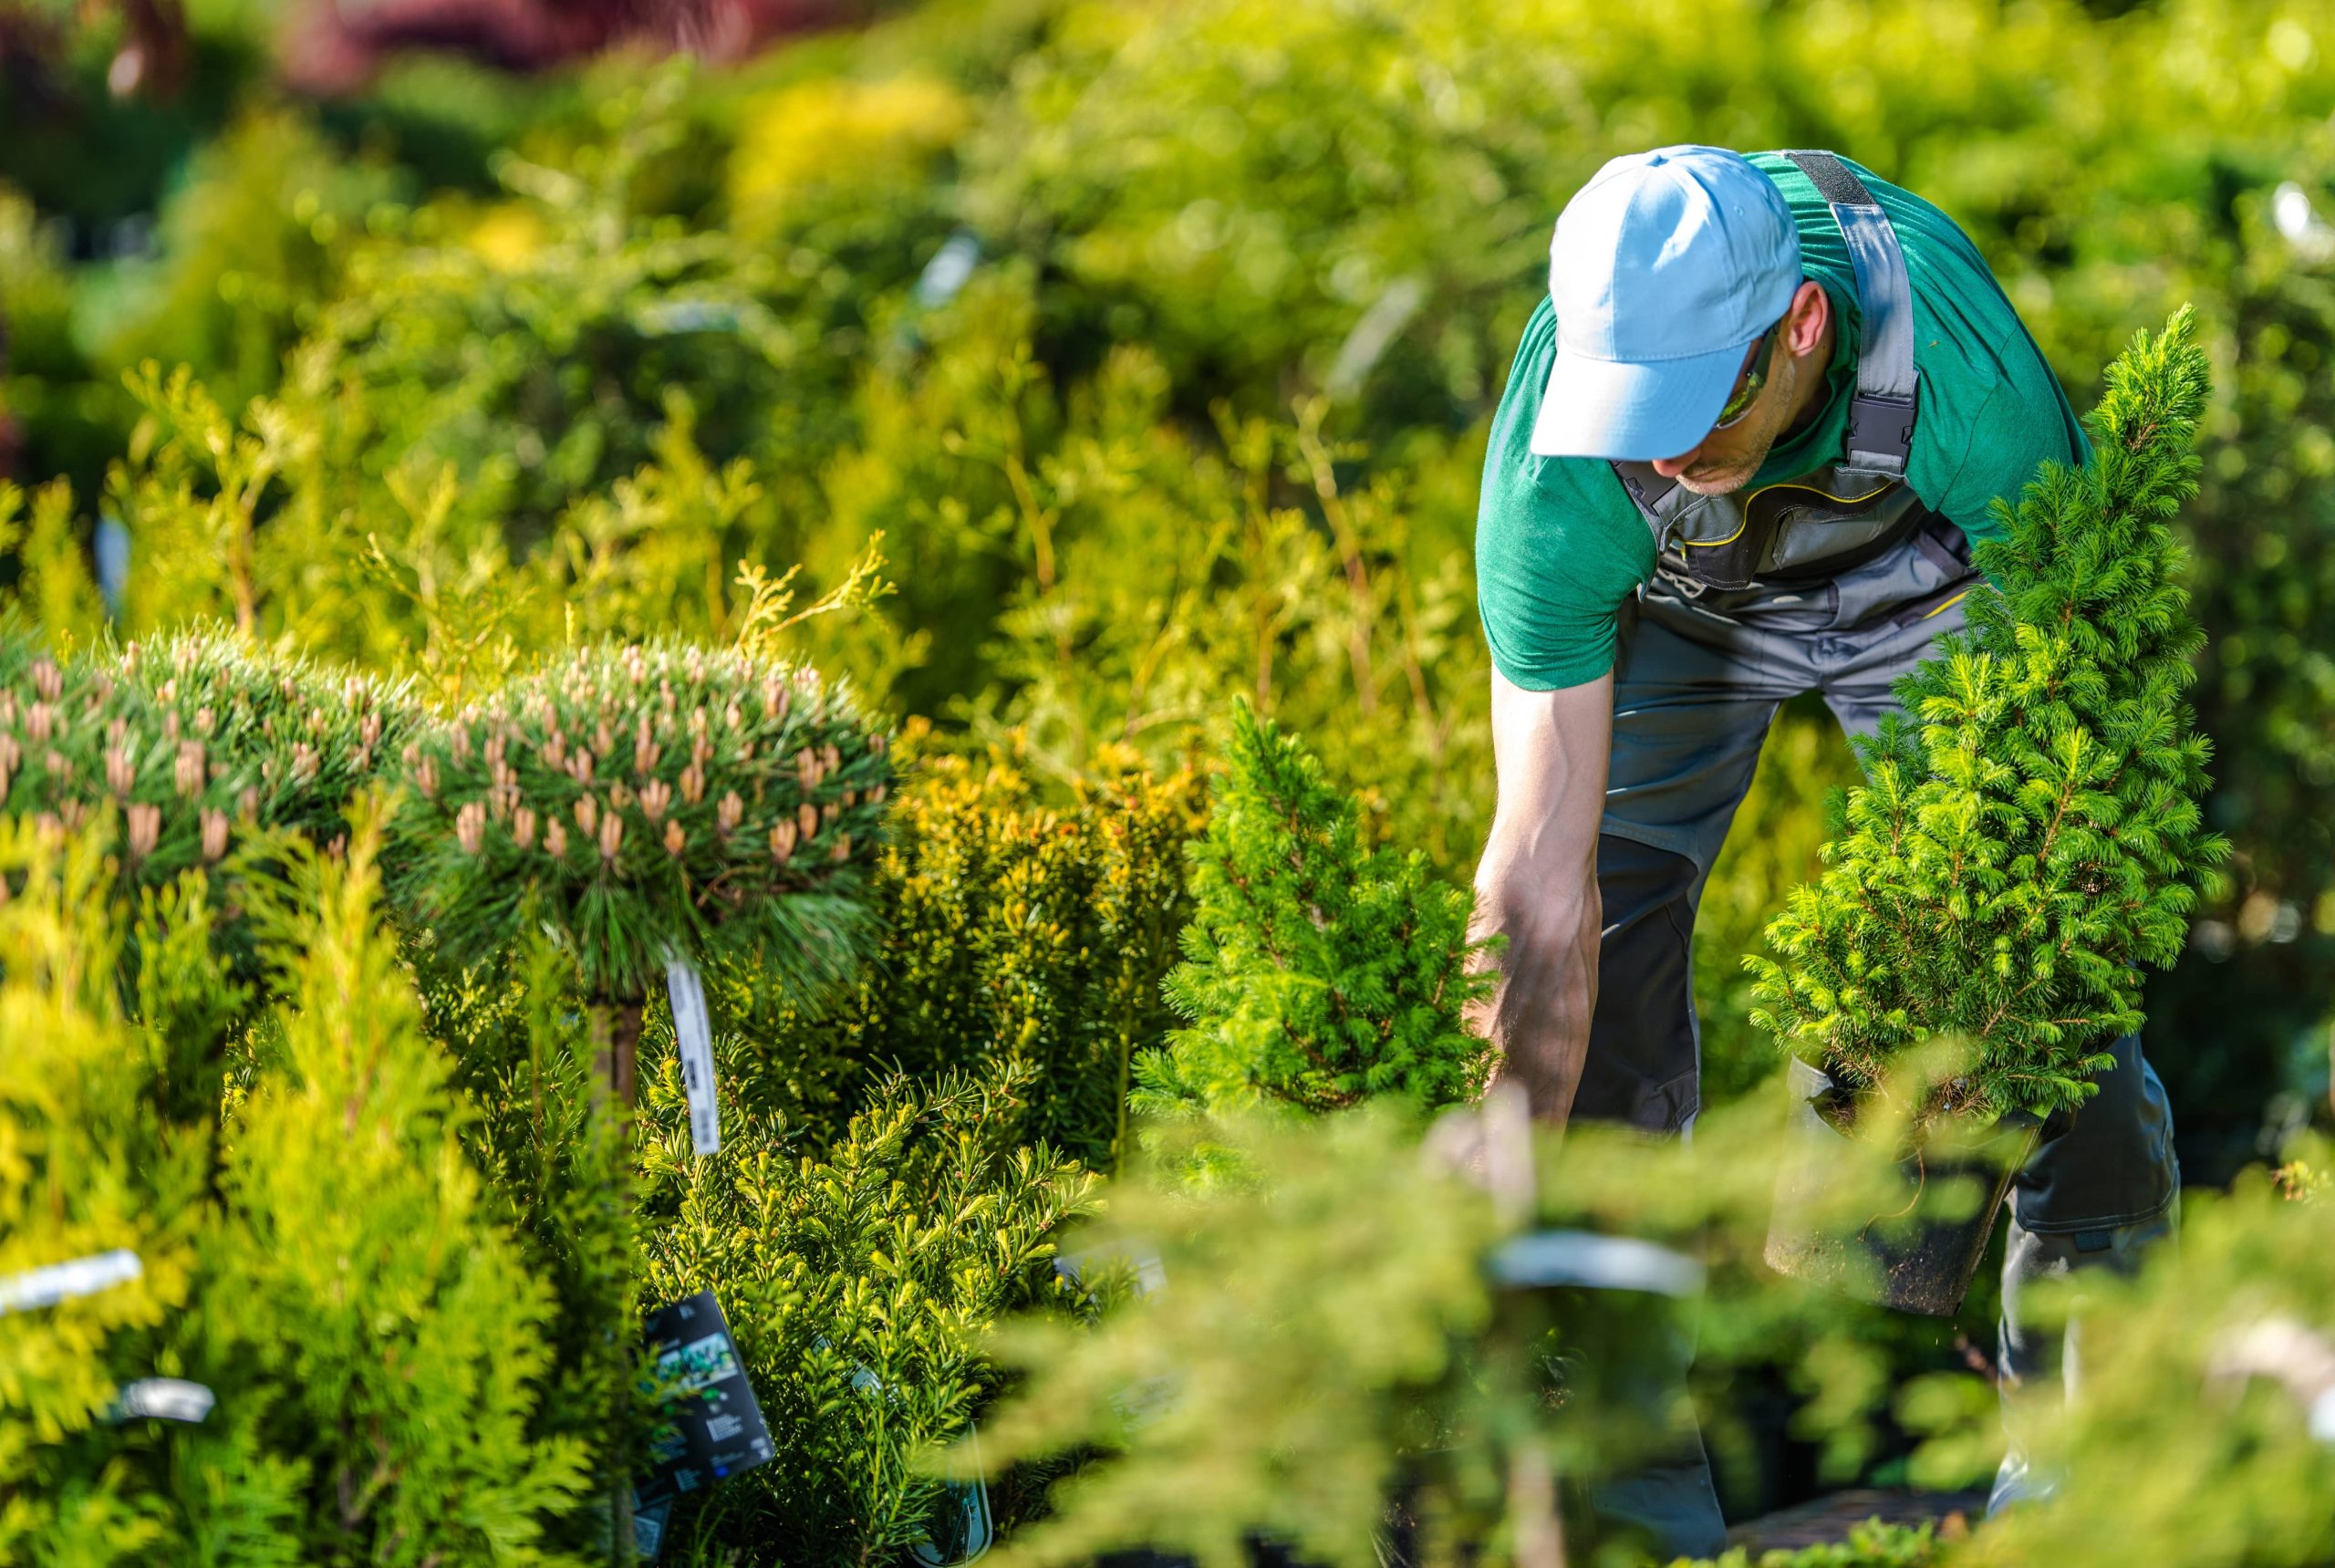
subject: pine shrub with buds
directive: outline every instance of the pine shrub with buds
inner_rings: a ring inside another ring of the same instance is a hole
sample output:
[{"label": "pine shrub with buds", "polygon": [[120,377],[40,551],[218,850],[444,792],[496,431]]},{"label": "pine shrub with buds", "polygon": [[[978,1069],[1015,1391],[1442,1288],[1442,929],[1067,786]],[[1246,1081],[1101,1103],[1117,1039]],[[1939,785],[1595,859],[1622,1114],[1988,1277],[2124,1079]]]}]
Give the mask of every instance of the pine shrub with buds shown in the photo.
[{"label": "pine shrub with buds", "polygon": [[378,771],[410,719],[403,690],[355,676],[333,676],[300,659],[261,653],[230,632],[202,630],[62,661],[16,638],[0,644],[0,805],[47,833],[72,832],[111,822],[122,873],[134,885],[159,889],[188,869],[219,865],[250,829],[291,830],[326,846],[345,836],[348,801]]},{"label": "pine shrub with buds", "polygon": [[1859,749],[1868,779],[1848,794],[1821,880],[1799,889],[1766,933],[1781,961],[1752,956],[1761,1026],[1852,1095],[1879,1094],[1905,1051],[1935,1035],[1959,1041],[1972,1053],[1953,1078],[1925,1090],[1924,1114],[2049,1112],[2081,1103],[2112,1039],[2140,1026],[2140,965],[2170,963],[2185,940],[2187,915],[2227,846],[2200,825],[2209,750],[2183,696],[2203,634],[2187,611],[2185,554],[2167,524],[2198,484],[2191,443],[2207,393],[2207,367],[2185,307],[2154,338],[2141,333],[2108,371],[2106,394],[2088,421],[2096,451],[2081,470],[2047,462],[2015,510],[1998,501],[2005,535],[1976,545],[1976,561],[1999,590],[1973,593],[1968,626],[1898,684],[1904,711]]},{"label": "pine shrub with buds", "polygon": [[860,892],[892,779],[886,736],[862,719],[849,692],[811,671],[738,653],[661,644],[597,648],[574,653],[421,730],[400,753],[408,797],[396,820],[396,889],[414,929],[427,932],[443,959],[462,967],[514,953],[531,921],[546,920],[571,949],[586,996],[622,1012],[636,1040],[640,1002],[674,956],[704,965],[749,961],[804,993],[847,971],[867,922]]},{"label": "pine shrub with buds", "polygon": [[1167,995],[1188,1024],[1136,1062],[1136,1108],[1166,1113],[1276,1100],[1323,1112],[1392,1094],[1430,1107],[1467,1099],[1479,1089],[1489,1064],[1489,1046],[1465,1022],[1463,1009],[1489,981],[1468,972],[1470,894],[1435,877],[1423,854],[1365,843],[1358,802],[1332,785],[1302,740],[1256,716],[1244,701],[1234,707],[1227,772],[1219,779],[1208,832],[1188,849],[1198,913],[1182,936],[1187,961],[1168,977]]}]

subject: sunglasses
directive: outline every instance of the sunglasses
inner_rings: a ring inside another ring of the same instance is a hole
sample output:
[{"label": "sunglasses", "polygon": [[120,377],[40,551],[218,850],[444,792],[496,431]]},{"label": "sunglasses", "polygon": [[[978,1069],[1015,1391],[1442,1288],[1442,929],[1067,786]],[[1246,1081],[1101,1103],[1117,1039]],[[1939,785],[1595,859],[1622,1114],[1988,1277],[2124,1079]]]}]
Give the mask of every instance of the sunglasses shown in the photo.
[{"label": "sunglasses", "polygon": [[1769,345],[1776,329],[1782,324],[1780,320],[1764,331],[1752,346],[1745,368],[1714,426],[1713,430],[1725,430],[1739,422],[1749,411],[1766,383]]}]

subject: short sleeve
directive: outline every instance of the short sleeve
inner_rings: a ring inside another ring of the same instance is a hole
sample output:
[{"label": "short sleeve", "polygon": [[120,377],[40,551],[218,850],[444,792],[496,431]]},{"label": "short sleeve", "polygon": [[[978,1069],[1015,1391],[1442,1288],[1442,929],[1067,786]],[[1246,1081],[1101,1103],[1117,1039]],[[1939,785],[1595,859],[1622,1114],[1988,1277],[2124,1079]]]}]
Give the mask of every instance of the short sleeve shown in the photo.
[{"label": "short sleeve", "polygon": [[1653,538],[1607,464],[1588,460],[1542,457],[1531,452],[1530,439],[1555,349],[1554,314],[1544,298],[1526,326],[1488,441],[1477,529],[1477,577],[1479,613],[1494,666],[1505,679],[1528,691],[1554,691],[1585,683],[1605,673],[1614,663],[1617,609],[1655,568]]},{"label": "short sleeve", "polygon": [[1998,497],[2014,507],[2045,460],[2066,463],[2081,463],[2086,452],[2085,441],[2055,386],[2035,384],[2035,379],[2050,373],[2038,364],[2033,375],[2000,380],[1969,422],[1969,439],[1964,457],[1936,508],[1972,538],[1991,537],[1999,531],[1990,511]]},{"label": "short sleeve", "polygon": [[[1604,674],[1614,663],[1617,610],[1653,571],[1655,553],[1651,533],[1631,510],[1618,482],[1603,466],[1527,455],[1512,473],[1487,477],[1478,531],[1479,589],[1483,624],[1495,667],[1508,680],[1528,691],[1553,691],[1586,683]],[[1582,483],[1603,478],[1612,498],[1597,497]]]}]

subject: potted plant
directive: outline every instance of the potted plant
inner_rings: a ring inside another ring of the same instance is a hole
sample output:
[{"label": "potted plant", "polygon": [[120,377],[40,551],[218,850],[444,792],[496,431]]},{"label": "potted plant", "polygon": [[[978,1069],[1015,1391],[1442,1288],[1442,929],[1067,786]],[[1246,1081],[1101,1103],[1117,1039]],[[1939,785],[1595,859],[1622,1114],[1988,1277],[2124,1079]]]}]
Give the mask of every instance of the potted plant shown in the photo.
[{"label": "potted plant", "polygon": [[353,676],[334,678],[302,659],[265,657],[232,633],[206,629],[60,661],[21,635],[0,640],[0,806],[41,826],[77,831],[111,814],[119,874],[132,887],[162,887],[185,870],[222,863],[244,829],[260,826],[296,830],[326,846],[345,832],[347,802],[375,771],[408,721],[402,690]]},{"label": "potted plant", "polygon": [[[1797,890],[1766,933],[1778,958],[1746,960],[1758,977],[1757,1019],[1791,1055],[1797,1116],[1767,1254],[1778,1269],[1824,1277],[1904,1309],[1948,1314],[1958,1306],[2009,1181],[2050,1115],[2081,1105],[2113,1039],[2140,1026],[2141,966],[2170,963],[2184,943],[2187,915],[2227,847],[2200,824],[2209,749],[2183,696],[2202,635],[2187,610],[2184,553],[2167,524],[2197,483],[2192,439],[2207,394],[2207,369],[2185,307],[2154,338],[2141,333],[2109,369],[2104,397],[2088,421],[2095,450],[2081,469],[2048,463],[1975,557],[1996,588],[1973,594],[1968,625],[1899,685],[1904,711],[1858,747],[1867,781],[1847,794],[1821,878]],[[1821,1200],[1842,1165],[1842,1140],[1883,1141],[1902,1189],[1850,1215]]]}]

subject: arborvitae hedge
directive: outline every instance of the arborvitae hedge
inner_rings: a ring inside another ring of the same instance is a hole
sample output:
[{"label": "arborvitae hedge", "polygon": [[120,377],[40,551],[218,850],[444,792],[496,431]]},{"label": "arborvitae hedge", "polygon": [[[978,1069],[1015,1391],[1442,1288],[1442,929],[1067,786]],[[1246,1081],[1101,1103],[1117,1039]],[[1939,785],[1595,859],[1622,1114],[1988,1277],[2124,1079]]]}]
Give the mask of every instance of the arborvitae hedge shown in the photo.
[{"label": "arborvitae hedge", "polygon": [[[545,1528],[573,1507],[582,1481],[581,1445],[534,1430],[549,1358],[542,1332],[552,1304],[460,1145],[464,1109],[378,918],[370,838],[360,832],[343,863],[303,854],[290,869],[300,893],[268,923],[284,1002],[256,1031],[265,1069],[229,1097],[214,1077],[208,1118],[182,1124],[159,1115],[135,1064],[144,1029],[120,1013],[110,947],[119,935],[93,839],[79,840],[61,862],[36,828],[0,826],[0,860],[21,886],[0,913],[0,1006],[12,1060],[0,1103],[0,1273],[127,1247],[140,1255],[138,1280],[6,1318],[0,1376],[0,1545],[14,1562],[442,1564],[542,1562]],[[120,1415],[119,1389],[154,1376],[200,1383],[216,1403],[193,1424]],[[145,992],[223,984],[219,964],[201,943],[169,973],[149,969]]]},{"label": "arborvitae hedge", "polygon": [[63,1559],[94,1564],[147,1560],[170,1536],[155,1500],[102,1420],[119,1383],[154,1370],[170,1320],[185,1310],[196,1265],[196,1219],[208,1179],[208,1139],[164,1123],[136,1065],[146,1051],[136,1023],[121,1017],[113,976],[119,936],[109,919],[110,871],[92,837],[62,847],[23,820],[0,821],[0,867],[16,888],[0,911],[0,1037],[7,1064],[0,1075],[0,1279],[128,1248],[141,1260],[140,1277],[98,1293],[0,1316],[0,1558],[14,1562],[64,1543]]}]

